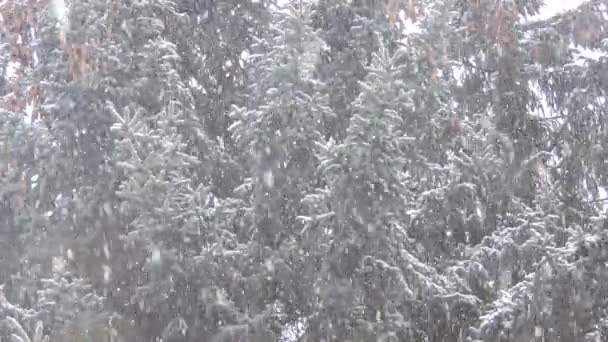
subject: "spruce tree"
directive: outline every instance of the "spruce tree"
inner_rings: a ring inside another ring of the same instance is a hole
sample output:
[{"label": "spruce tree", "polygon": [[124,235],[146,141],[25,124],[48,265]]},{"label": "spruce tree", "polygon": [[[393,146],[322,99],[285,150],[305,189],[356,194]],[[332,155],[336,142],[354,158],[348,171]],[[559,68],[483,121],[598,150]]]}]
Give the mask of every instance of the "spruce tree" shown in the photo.
[{"label": "spruce tree", "polygon": [[349,340],[428,338],[433,329],[419,325],[418,317],[425,311],[424,305],[419,304],[436,296],[445,294],[450,285],[449,280],[440,276],[435,269],[424,264],[419,257],[420,253],[408,235],[408,210],[415,196],[411,190],[420,178],[418,172],[424,168],[424,158],[414,138],[431,126],[432,118],[420,114],[418,104],[427,100],[427,91],[414,85],[416,72],[419,72],[415,50],[400,49],[394,54],[382,45],[368,70],[368,74],[361,86],[362,92],[353,105],[355,109],[343,143],[328,146],[322,151],[321,167],[328,187],[320,192],[326,202],[312,207],[325,208],[330,212],[317,212],[317,217],[327,217],[312,234],[323,234],[319,240],[325,240],[322,271],[317,279],[318,295],[316,311],[308,320],[309,327],[306,333],[308,339]]},{"label": "spruce tree", "polygon": [[323,125],[326,138],[331,137],[337,141],[342,141],[345,137],[349,119],[352,114],[352,102],[358,97],[360,90],[359,83],[365,76],[367,72],[366,68],[372,61],[372,55],[378,48],[380,43],[395,33],[386,16],[383,8],[379,2],[373,1],[354,1],[346,3],[342,1],[328,0],[321,0],[316,3],[312,19],[313,28],[320,30],[320,35],[325,44],[319,53],[319,57],[316,63],[316,75],[323,83],[329,98],[331,108],[337,114],[333,117],[325,118]]},{"label": "spruce tree", "polygon": [[319,162],[315,152],[324,141],[319,129],[323,119],[332,115],[324,96],[320,93],[321,85],[313,78],[314,64],[322,43],[310,25],[311,5],[307,2],[293,1],[276,12],[270,32],[258,40],[251,58],[252,78],[256,80],[251,86],[253,91],[246,107],[235,107],[232,115],[236,121],[230,128],[235,142],[242,152],[242,165],[248,165],[246,182],[234,190],[242,199],[246,211],[241,234],[242,242],[248,253],[241,257],[250,259],[251,271],[243,272],[244,280],[250,283],[257,283],[264,291],[240,304],[248,307],[250,315],[275,315],[283,325],[296,324],[310,312],[310,299],[313,274],[298,274],[302,267],[309,268],[307,255],[313,256],[313,251],[307,251],[299,236],[305,228],[300,216],[304,213],[304,196],[314,190],[316,183],[316,168]]},{"label": "spruce tree", "polygon": [[[607,78],[606,1],[592,0],[545,20],[534,19],[543,7],[540,1],[440,0],[264,1],[136,0],[38,1],[6,0],[0,4],[0,278],[0,337],[17,341],[129,340],[196,341],[451,341],[603,341],[608,331],[606,312],[605,121],[604,113]],[[404,30],[403,20],[416,29]]]},{"label": "spruce tree", "polygon": [[233,188],[239,185],[243,176],[241,168],[235,158],[238,152],[232,141],[232,136],[228,129],[233,120],[228,116],[232,105],[243,106],[250,90],[249,70],[245,67],[247,56],[251,54],[255,39],[268,30],[271,2],[266,0],[259,1],[241,0],[222,1],[180,0],[175,2],[176,11],[184,18],[177,22],[169,22],[164,33],[165,37],[176,45],[176,52],[181,57],[176,69],[192,97],[194,108],[200,121],[204,123],[203,128],[211,143],[193,133],[187,136],[189,149],[201,159],[213,167],[196,170],[199,181],[212,181],[211,190],[216,197],[229,198]]}]

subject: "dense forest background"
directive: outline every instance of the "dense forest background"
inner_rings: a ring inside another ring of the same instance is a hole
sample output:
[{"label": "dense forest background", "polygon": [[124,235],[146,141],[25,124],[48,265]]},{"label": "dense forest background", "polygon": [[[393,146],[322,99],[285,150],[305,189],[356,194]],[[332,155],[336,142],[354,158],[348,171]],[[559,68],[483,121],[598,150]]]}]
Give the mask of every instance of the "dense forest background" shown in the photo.
[{"label": "dense forest background", "polygon": [[37,0],[3,0],[0,7],[0,340],[24,342],[272,341],[591,342],[608,341],[608,223],[605,210],[608,175],[608,0],[592,0],[550,18],[531,20],[543,5],[541,0],[306,0],[272,2],[264,0]]}]

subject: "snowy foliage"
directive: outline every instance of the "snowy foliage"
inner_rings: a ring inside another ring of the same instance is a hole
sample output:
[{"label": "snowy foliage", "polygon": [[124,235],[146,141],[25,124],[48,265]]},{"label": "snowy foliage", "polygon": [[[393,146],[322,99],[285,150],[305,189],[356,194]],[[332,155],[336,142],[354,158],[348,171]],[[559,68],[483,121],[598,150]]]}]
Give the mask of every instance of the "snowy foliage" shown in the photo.
[{"label": "snowy foliage", "polygon": [[542,1],[446,0],[373,1],[311,0],[148,0],[30,1],[0,0],[0,283],[0,336],[3,342],[109,341],[220,342],[366,341],[499,342],[516,341],[599,342],[608,337],[607,172],[606,90],[608,83],[608,6],[605,0],[590,0],[550,17],[542,16]]}]

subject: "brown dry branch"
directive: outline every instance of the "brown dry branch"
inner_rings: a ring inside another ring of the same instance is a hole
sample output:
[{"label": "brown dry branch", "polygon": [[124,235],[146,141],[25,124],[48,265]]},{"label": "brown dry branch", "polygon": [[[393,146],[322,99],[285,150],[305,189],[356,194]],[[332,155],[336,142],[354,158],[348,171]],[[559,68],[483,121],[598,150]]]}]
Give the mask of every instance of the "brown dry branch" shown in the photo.
[{"label": "brown dry branch", "polygon": [[[0,100],[0,105],[4,108],[16,112],[25,112],[26,106],[31,102],[28,96],[29,92],[23,89],[28,87],[28,77],[33,66],[33,52],[31,43],[36,33],[36,28],[41,16],[45,11],[49,0],[32,0],[24,2],[12,0],[4,1],[0,7],[0,30],[7,39],[10,55],[10,59],[11,65],[14,69],[7,85],[11,91]],[[18,99],[14,99],[15,95]]]},{"label": "brown dry branch", "polygon": [[511,2],[504,3],[500,0],[498,0],[495,15],[495,20],[494,22],[496,26],[494,34],[494,38],[498,45],[504,48],[508,48],[512,47],[515,41],[515,36],[513,31],[513,27],[517,19],[517,14],[516,10]]},{"label": "brown dry branch", "polygon": [[87,46],[83,44],[79,44],[70,42],[66,42],[64,46],[64,50],[67,58],[67,77],[68,81],[77,81],[85,75],[89,69],[88,58],[88,53]]},{"label": "brown dry branch", "polygon": [[[13,71],[5,85],[7,92],[0,99],[0,108],[17,113],[25,113],[28,104],[33,104],[36,112],[42,91],[39,85],[32,85],[31,78],[31,72],[33,65],[33,51],[31,43],[36,34],[36,28],[42,14],[46,12],[48,0],[35,0],[23,1],[7,0],[0,5],[0,31],[6,37],[10,55],[10,60]],[[24,171],[19,173],[17,161],[10,150],[10,146],[4,146],[9,149],[0,162],[4,175],[8,172],[18,172],[18,190],[13,198],[14,208],[22,211],[26,205],[27,183]]]}]

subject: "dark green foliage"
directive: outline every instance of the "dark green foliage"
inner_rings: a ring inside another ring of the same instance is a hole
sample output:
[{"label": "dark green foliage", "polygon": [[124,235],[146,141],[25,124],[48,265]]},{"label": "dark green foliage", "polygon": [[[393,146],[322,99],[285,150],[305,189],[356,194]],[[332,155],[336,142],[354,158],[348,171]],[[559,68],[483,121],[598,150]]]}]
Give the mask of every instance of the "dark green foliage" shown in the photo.
[{"label": "dark green foliage", "polygon": [[[31,12],[24,37],[2,36],[0,67],[0,196],[0,337],[20,341],[250,341],[428,341],[432,342],[491,341],[603,342],[608,334],[606,260],[606,97],[608,74],[605,1],[594,0],[545,20],[529,20],[541,7],[540,1],[446,0],[379,1],[89,0],[68,2],[68,26],[43,10]],[[22,65],[18,79],[9,74],[16,57],[9,54],[19,43],[32,51],[31,65]],[[404,31],[398,16],[401,9],[415,29]],[[29,105],[39,115],[32,123],[22,119]],[[3,21],[11,22],[6,7],[1,6]]]}]

